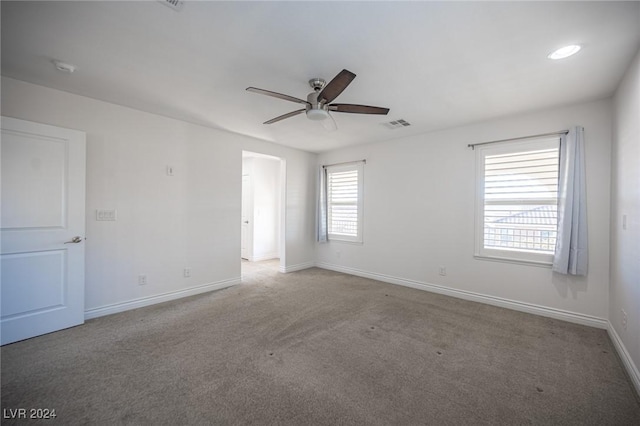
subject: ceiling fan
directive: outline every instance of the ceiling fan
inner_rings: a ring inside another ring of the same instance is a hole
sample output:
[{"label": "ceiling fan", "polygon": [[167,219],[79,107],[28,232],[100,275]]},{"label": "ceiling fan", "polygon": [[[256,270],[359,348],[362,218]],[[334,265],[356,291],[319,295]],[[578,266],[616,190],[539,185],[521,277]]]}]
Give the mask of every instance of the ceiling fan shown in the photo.
[{"label": "ceiling fan", "polygon": [[306,101],[298,98],[275,92],[248,86],[246,90],[251,92],[265,95],[305,105],[305,108],[290,112],[274,118],[263,123],[270,124],[295,116],[304,112],[309,120],[324,120],[330,118],[335,130],[335,122],[328,111],[337,112],[367,114],[376,114],[385,115],[389,112],[389,108],[352,104],[330,103],[340,95],[353,80],[357,75],[345,69],[344,69],[327,84],[325,80],[320,78],[314,78],[308,81],[313,90],[313,92],[309,93]]}]

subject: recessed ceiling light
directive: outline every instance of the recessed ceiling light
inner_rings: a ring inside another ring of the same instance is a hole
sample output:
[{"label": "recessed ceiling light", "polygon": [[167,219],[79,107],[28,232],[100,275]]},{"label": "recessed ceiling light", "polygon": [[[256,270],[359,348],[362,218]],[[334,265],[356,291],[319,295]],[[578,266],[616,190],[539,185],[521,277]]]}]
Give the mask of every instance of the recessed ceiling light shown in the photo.
[{"label": "recessed ceiling light", "polygon": [[569,45],[556,50],[548,55],[548,59],[554,59],[554,60],[566,58],[575,54],[582,48],[578,45]]},{"label": "recessed ceiling light", "polygon": [[72,73],[76,70],[76,66],[68,63],[66,63],[59,61],[54,61],[54,64],[57,70],[68,73]]}]

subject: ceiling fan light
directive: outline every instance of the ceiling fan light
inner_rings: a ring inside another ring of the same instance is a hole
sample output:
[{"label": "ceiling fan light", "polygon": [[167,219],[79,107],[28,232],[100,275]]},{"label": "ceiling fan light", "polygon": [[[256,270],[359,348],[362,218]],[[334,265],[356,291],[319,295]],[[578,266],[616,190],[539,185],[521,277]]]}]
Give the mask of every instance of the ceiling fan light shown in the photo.
[{"label": "ceiling fan light", "polygon": [[328,111],[321,109],[310,109],[306,111],[306,113],[307,117],[311,120],[318,121],[328,119],[329,115]]},{"label": "ceiling fan light", "polygon": [[575,54],[581,49],[581,45],[569,45],[556,50],[548,55],[548,58],[553,60],[562,59],[566,58]]}]

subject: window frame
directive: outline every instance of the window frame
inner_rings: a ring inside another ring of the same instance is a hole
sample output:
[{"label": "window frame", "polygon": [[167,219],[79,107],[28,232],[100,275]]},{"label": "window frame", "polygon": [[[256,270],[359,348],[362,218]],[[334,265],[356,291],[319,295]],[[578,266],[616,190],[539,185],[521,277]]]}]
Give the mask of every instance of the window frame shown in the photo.
[{"label": "window frame", "polygon": [[[329,241],[345,242],[359,244],[363,244],[363,200],[364,162],[351,163],[329,166],[325,166],[327,192],[326,196],[327,210],[327,236]],[[335,234],[331,232],[331,217],[332,205],[331,194],[329,186],[331,172],[332,173],[344,172],[357,170],[357,199],[356,203],[357,211],[357,221],[356,219],[357,232],[355,236],[351,236],[342,234]]]},{"label": "window frame", "polygon": [[[559,157],[560,136],[546,136],[522,140],[515,140],[475,147],[476,153],[476,195],[475,218],[475,246],[474,257],[478,259],[520,263],[548,267],[552,266],[554,254],[538,253],[506,249],[490,248],[484,248],[485,192],[485,160],[486,156],[523,152],[542,149],[557,148]],[[558,201],[558,195],[556,195],[556,204]]]}]

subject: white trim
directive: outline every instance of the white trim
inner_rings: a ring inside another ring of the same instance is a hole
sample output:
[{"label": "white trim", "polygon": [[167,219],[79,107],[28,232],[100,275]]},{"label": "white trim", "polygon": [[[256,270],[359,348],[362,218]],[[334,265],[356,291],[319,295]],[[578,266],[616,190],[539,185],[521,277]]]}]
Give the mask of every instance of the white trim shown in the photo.
[{"label": "white trim", "polygon": [[608,328],[608,321],[602,318],[533,304],[472,292],[434,284],[380,274],[323,262],[316,263],[317,267],[376,280],[440,294],[467,300],[533,314],[579,324],[604,329]]},{"label": "white trim", "polygon": [[531,266],[540,267],[544,268],[551,269],[553,263],[547,262],[532,261],[517,259],[503,257],[491,256],[474,255],[474,259],[479,260],[485,261],[500,262],[512,263],[527,266]]},{"label": "white trim", "polygon": [[[360,241],[354,241],[335,239],[327,239],[327,242],[325,243],[331,243],[348,244],[353,245],[360,246],[364,245],[364,242]],[[320,244],[326,244],[324,243],[317,243]]]},{"label": "white trim", "polygon": [[608,321],[608,326],[607,331],[629,376],[631,380],[639,397],[640,395],[640,373],[631,356],[610,321]]},{"label": "white trim", "polygon": [[315,262],[311,261],[310,262],[306,262],[294,265],[287,266],[283,266],[281,265],[278,272],[285,273],[293,272],[297,271],[311,268],[316,266]]},{"label": "white trim", "polygon": [[169,292],[157,295],[145,297],[103,306],[86,310],[84,313],[85,320],[96,318],[129,310],[152,305],[181,298],[221,289],[229,287],[241,283],[241,277],[230,279],[202,285],[181,290]]}]

